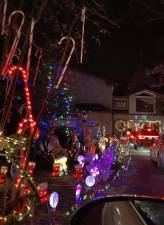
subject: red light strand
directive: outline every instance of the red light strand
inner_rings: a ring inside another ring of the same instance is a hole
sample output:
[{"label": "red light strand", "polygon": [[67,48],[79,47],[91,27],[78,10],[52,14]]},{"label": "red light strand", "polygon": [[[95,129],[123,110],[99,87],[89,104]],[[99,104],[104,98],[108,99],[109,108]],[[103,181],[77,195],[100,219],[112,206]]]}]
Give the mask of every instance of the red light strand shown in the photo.
[{"label": "red light strand", "polygon": [[31,101],[30,96],[30,91],[28,85],[28,75],[26,71],[23,67],[17,66],[11,66],[8,71],[9,75],[13,75],[14,74],[16,70],[20,71],[22,75],[24,83],[24,87],[26,100],[27,110],[27,118],[23,118],[23,120],[19,123],[17,132],[19,133],[17,134],[23,134],[25,130],[26,125],[28,124],[31,134],[32,133],[34,128],[36,124],[36,123],[33,118],[32,111]]}]

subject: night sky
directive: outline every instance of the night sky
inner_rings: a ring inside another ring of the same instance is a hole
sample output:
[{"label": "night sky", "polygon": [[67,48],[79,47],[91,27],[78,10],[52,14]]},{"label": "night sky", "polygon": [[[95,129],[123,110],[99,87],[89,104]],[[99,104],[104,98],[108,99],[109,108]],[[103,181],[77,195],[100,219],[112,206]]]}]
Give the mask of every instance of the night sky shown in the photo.
[{"label": "night sky", "polygon": [[[118,0],[109,0],[111,1],[104,0],[100,1],[98,0],[95,2],[103,3],[108,16],[120,26],[108,25],[108,34],[98,34],[99,42],[96,42],[91,39],[91,27],[89,24],[94,23],[98,16],[92,17],[92,21],[90,22],[91,17],[86,21],[85,34],[86,55],[84,57],[84,64],[80,65],[76,60],[73,60],[72,66],[107,80],[109,80],[124,84],[128,84],[133,76],[138,66],[142,63],[147,69],[163,61],[164,51],[164,7],[162,1],[158,0],[146,0],[142,1],[138,0],[134,1],[124,0],[126,1]],[[62,13],[56,9],[56,5],[57,0],[52,1],[49,1],[37,25],[39,33],[35,32],[35,39],[38,44],[41,38],[41,45],[47,42],[41,36],[45,37],[47,34],[47,39],[51,39],[54,42],[56,31],[51,31],[54,20],[53,16]],[[42,0],[34,1],[39,4],[32,8],[33,0],[28,0],[28,2],[21,0],[9,0],[9,6],[12,5],[13,10],[21,6],[23,10],[29,15],[32,14],[32,9],[34,15],[36,15],[42,2]],[[94,1],[82,1],[77,0],[73,1],[68,0],[64,2],[75,2],[78,9],[80,9],[83,4],[88,2],[88,10],[92,9],[92,7],[89,8],[89,3]],[[101,21],[99,25],[98,30],[106,25],[106,24]],[[62,19],[60,22],[64,22],[63,17],[67,12],[63,10]],[[43,19],[51,21],[45,25],[43,24]],[[70,17],[65,16],[67,22]],[[65,1],[60,1],[59,5]],[[44,15],[46,11],[49,14]],[[151,20],[155,20],[152,23]],[[54,10],[50,10],[54,8]]]},{"label": "night sky", "polygon": [[143,64],[146,68],[150,68],[155,65],[159,63],[163,60],[164,52],[164,33],[162,29],[164,24],[164,20],[162,21],[153,23],[146,28],[133,23],[132,21],[128,21],[130,23],[122,24],[120,28],[116,28],[111,31],[111,36],[103,37],[101,41],[101,47],[93,49],[93,54],[91,54],[91,64],[85,67],[92,73],[103,78],[127,84],[131,79],[136,70],[140,64]]}]

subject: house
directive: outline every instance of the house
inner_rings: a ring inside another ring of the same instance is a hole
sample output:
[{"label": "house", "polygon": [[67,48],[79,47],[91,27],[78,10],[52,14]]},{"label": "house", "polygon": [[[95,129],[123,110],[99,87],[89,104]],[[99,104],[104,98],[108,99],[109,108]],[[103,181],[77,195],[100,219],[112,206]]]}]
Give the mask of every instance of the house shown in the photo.
[{"label": "house", "polygon": [[112,129],[112,101],[113,89],[113,85],[112,83],[108,83],[102,79],[96,77],[89,74],[78,72],[75,70],[71,70],[67,72],[67,77],[70,87],[71,93],[73,96],[74,104],[75,102],[74,113],[81,115],[86,114],[87,114],[87,120],[93,122],[90,124],[94,124],[94,121],[97,121],[99,125],[101,130],[102,130],[104,126],[106,127],[106,131],[107,133],[111,133]]},{"label": "house", "polygon": [[[72,70],[68,72],[68,76],[70,87],[71,92],[74,97],[75,107],[73,112],[80,115],[87,114],[88,121],[92,121],[91,125],[92,124],[99,124],[100,128],[106,127],[106,133],[110,134],[116,132],[120,132],[125,133],[129,129],[133,129],[145,123],[151,123],[159,127],[164,132],[164,96],[161,92],[154,91],[151,89],[141,89],[135,92],[121,96],[113,95],[114,85],[113,83],[108,83],[102,79],[96,77],[85,73],[81,73],[74,70],[73,72]],[[94,123],[95,120],[99,123]]]},{"label": "house", "polygon": [[148,89],[143,89],[139,91],[128,95],[119,97],[120,96],[113,96],[113,124],[115,132],[125,132],[129,129],[137,129],[138,126],[143,126],[144,123],[148,123],[153,124],[159,127],[162,132],[164,131],[164,95],[161,94]]}]

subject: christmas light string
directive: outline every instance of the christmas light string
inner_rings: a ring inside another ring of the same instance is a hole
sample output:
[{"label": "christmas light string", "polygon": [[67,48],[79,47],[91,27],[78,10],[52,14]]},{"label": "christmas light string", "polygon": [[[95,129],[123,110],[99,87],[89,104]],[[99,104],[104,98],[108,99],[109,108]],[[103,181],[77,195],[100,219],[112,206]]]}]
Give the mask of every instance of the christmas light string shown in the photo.
[{"label": "christmas light string", "polygon": [[[17,192],[21,180],[26,179],[21,185],[21,191],[18,196],[12,197],[11,202],[12,211],[8,213],[3,213],[5,214],[4,216],[0,216],[0,220],[1,224],[3,224],[13,222],[13,219],[17,219],[15,220],[20,221],[27,215],[30,215],[30,213],[32,209],[33,199],[36,195],[35,193],[35,196],[33,191],[33,194],[30,190],[33,185],[30,184],[33,183],[32,176],[31,167],[29,167],[27,172],[24,171],[24,167],[26,159],[22,157],[21,156],[20,163],[18,159],[15,166],[19,172],[19,174],[17,178],[14,182],[14,189],[12,189],[13,194]],[[26,145],[26,139],[24,138],[20,140],[10,137],[5,137],[1,132],[0,139],[0,143],[2,142],[6,142],[5,156],[8,162],[11,162],[15,156],[16,152],[15,152],[17,148],[21,149],[21,155],[25,156],[24,155],[26,151],[25,147],[22,147]],[[7,177],[2,184],[1,185],[5,184],[7,181]],[[27,190],[28,187],[28,192],[24,192],[25,188]],[[30,185],[30,186],[28,186],[27,181],[27,179]],[[11,148],[10,150],[8,149]]]},{"label": "christmas light string", "polygon": [[[13,194],[12,195],[12,199],[10,203],[12,208],[12,211],[11,211],[3,216],[0,216],[0,220],[1,224],[12,223],[14,219],[15,220],[19,222],[23,220],[26,216],[32,216],[34,207],[37,202],[44,203],[49,201],[49,196],[47,186],[43,188],[42,184],[36,186],[32,176],[35,168],[36,163],[34,162],[29,162],[27,167],[26,169],[27,155],[27,149],[26,151],[27,140],[28,139],[24,138],[17,137],[18,139],[15,137],[5,137],[1,131],[0,136],[0,145],[2,141],[6,144],[2,146],[1,151],[6,146],[5,153],[4,157],[5,156],[8,162],[12,162],[14,160],[16,153],[16,149],[21,149],[20,155],[19,159],[16,160],[16,164],[15,165],[18,172],[17,178],[15,179],[14,183],[14,187],[12,190]],[[6,181],[7,183],[7,177],[6,180],[0,179],[1,182],[0,185],[5,185]],[[12,147],[11,151],[9,148]],[[0,176],[1,178],[1,173]]]},{"label": "christmas light string", "polygon": [[19,123],[18,130],[17,129],[18,134],[23,134],[25,130],[26,127],[24,126],[28,126],[30,130],[31,135],[33,131],[36,124],[36,123],[33,118],[32,112],[32,108],[30,96],[30,91],[28,85],[28,76],[27,72],[23,67],[19,66],[11,66],[8,71],[8,73],[10,76],[14,76],[13,75],[16,71],[20,71],[24,82],[24,87],[26,100],[27,108],[27,118],[25,118]]},{"label": "christmas light string", "polygon": [[[120,143],[110,145],[110,148],[104,151],[99,159],[92,156],[87,155],[84,157],[81,156],[80,161],[82,160],[84,164],[83,168],[86,163],[90,165],[86,167],[87,173],[87,175],[79,177],[78,178],[78,183],[75,191],[76,195],[75,204],[70,207],[70,208],[65,214],[66,217],[70,217],[84,202],[86,202],[90,201],[99,197],[104,197],[108,195],[109,195],[109,191],[113,183],[114,184],[117,180],[117,178],[120,183],[121,182],[121,178],[123,173],[128,170],[129,164],[130,166],[131,156],[129,150],[125,145],[121,145]],[[104,176],[106,172],[109,168],[109,172],[108,176]]]},{"label": "christmas light string", "polygon": [[[68,117],[69,114],[73,103],[72,102],[73,97],[72,97],[69,93],[67,97],[67,94],[69,89],[68,86],[67,82],[64,80],[63,84],[55,93],[57,97],[57,95],[61,95],[63,96],[63,100],[62,105],[64,105],[66,110],[58,119],[63,121],[64,120],[65,120],[65,124],[66,128],[65,132],[68,138],[70,135],[70,123]],[[48,86],[47,88],[51,89],[53,92],[53,83],[56,75],[55,70],[56,66],[54,65],[49,65],[48,68]],[[54,97],[55,99],[55,96]]]}]

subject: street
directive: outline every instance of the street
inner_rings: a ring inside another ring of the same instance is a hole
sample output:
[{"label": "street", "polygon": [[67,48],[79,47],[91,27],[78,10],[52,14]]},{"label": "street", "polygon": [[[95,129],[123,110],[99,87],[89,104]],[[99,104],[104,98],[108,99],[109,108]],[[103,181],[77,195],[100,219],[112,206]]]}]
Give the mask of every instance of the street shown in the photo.
[{"label": "street", "polygon": [[148,149],[144,149],[140,148],[136,151],[134,150],[130,153],[132,153],[132,158],[129,169],[124,175],[123,179],[123,183],[122,190],[123,188],[123,193],[128,193],[148,195],[163,196],[164,194],[164,171],[158,169],[155,163],[153,163],[150,159],[150,153]]}]

